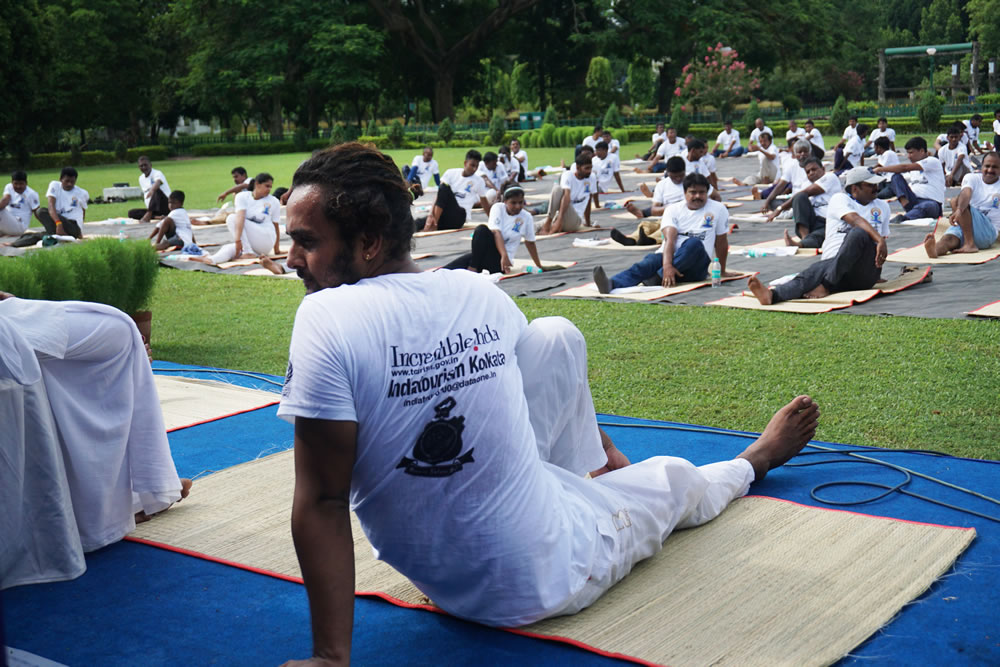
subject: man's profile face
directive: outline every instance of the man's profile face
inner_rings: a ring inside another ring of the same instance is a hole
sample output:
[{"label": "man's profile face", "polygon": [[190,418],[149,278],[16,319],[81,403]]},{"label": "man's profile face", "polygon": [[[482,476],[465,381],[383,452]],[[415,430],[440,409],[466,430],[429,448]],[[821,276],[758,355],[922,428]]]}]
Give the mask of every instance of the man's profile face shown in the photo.
[{"label": "man's profile face", "polygon": [[911,148],[907,148],[906,151],[909,160],[913,163],[919,162],[927,157],[927,152],[925,149]]},{"label": "man's profile face", "polygon": [[27,181],[23,180],[12,180],[12,189],[18,194],[23,194],[27,187]]},{"label": "man's profile face", "polygon": [[247,175],[239,172],[234,172],[232,173],[234,184],[236,185],[240,185],[244,183],[247,179]]},{"label": "man's profile face", "polygon": [[464,167],[463,174],[467,176],[471,175],[477,171],[479,166],[479,160],[473,158],[469,158],[464,161]]},{"label": "man's profile face", "polygon": [[75,186],[78,177],[72,176],[65,176],[60,178],[60,182],[63,189],[67,191],[71,191]]},{"label": "man's profile face", "polygon": [[326,288],[355,283],[362,278],[361,268],[363,264],[360,242],[356,247],[347,247],[340,238],[333,223],[327,220],[323,213],[325,194],[316,184],[294,188],[288,200],[286,230],[293,242],[288,254],[287,264],[302,279],[308,295]]},{"label": "man's profile face", "polygon": [[814,128],[815,127],[813,123],[807,122],[804,126],[807,131],[811,132]]},{"label": "man's profile face", "polygon": [[762,148],[769,148],[772,142],[772,139],[770,135],[766,133],[762,133],[759,137],[759,141]]},{"label": "man's profile face", "polygon": [[656,125],[657,134],[662,134],[664,130],[664,124],[660,123]]},{"label": "man's profile face", "polygon": [[979,128],[981,124],[981,119],[971,119],[970,121],[970,125],[974,128]]},{"label": "man's profile face", "polygon": [[825,171],[821,166],[814,163],[809,163],[805,168],[806,175],[810,182],[814,182],[820,179],[824,175]]},{"label": "man's profile face", "polygon": [[140,159],[138,162],[138,167],[143,174],[148,176],[151,171],[151,164],[148,160]]},{"label": "man's profile face", "polygon": [[702,185],[693,185],[685,190],[684,194],[688,209],[694,210],[702,208],[705,204],[708,198],[708,188]]},{"label": "man's profile face", "polygon": [[756,128],[762,130],[764,127],[764,123],[762,119],[758,117],[755,121],[755,124]]},{"label": "man's profile face", "polygon": [[996,183],[999,178],[1000,180],[1000,158],[995,153],[987,156],[982,163],[982,171],[983,183],[990,184]]}]

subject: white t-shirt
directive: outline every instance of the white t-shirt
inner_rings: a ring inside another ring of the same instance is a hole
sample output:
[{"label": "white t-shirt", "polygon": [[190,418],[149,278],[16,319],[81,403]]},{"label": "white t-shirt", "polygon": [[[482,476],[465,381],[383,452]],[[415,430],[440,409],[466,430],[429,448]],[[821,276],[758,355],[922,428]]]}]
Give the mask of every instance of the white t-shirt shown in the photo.
[{"label": "white t-shirt", "polygon": [[876,128],[876,129],[870,132],[866,143],[874,143],[875,140],[884,136],[893,144],[895,143],[896,134],[895,130],[891,128],[887,128],[884,131]]},{"label": "white t-shirt", "polygon": [[969,206],[977,209],[989,218],[996,229],[1000,232],[1000,179],[992,184],[987,184],[983,181],[982,174],[968,174],[963,178],[962,187],[971,189],[972,193]]},{"label": "white t-shirt", "polygon": [[665,177],[657,183],[653,192],[652,203],[656,205],[666,206],[684,200],[684,196],[683,183],[674,183],[669,177]]},{"label": "white t-shirt", "polygon": [[595,155],[592,159],[592,173],[596,176],[597,182],[603,191],[607,191],[607,187],[614,182],[614,174],[620,172],[620,157],[616,154],[608,153],[603,160]]},{"label": "white t-shirt", "polygon": [[616,139],[612,138],[610,141],[606,142],[608,145],[608,150],[609,154],[617,155],[620,148],[620,141]]},{"label": "white t-shirt", "polygon": [[670,143],[668,139],[663,141],[657,150],[657,154],[665,160],[676,155],[679,155],[686,151],[686,145],[685,140],[679,137],[676,137],[674,143]]},{"label": "white t-shirt", "polygon": [[978,141],[981,128],[972,126],[970,121],[967,120],[962,122],[966,128],[963,136],[962,143],[966,143],[966,144],[974,142],[978,144]]},{"label": "white t-shirt", "polygon": [[235,212],[246,211],[245,221],[260,224],[271,222],[277,224],[280,220],[280,201],[272,195],[268,195],[260,199],[254,199],[252,191],[247,190],[237,194],[234,199]]},{"label": "white t-shirt", "polygon": [[829,259],[836,256],[847,233],[854,227],[841,219],[849,213],[856,213],[869,222],[874,229],[883,237],[889,237],[889,220],[891,213],[890,205],[883,200],[875,199],[867,205],[863,206],[845,192],[839,192],[830,198],[826,216],[826,236],[822,249],[823,260]]},{"label": "white t-shirt", "polygon": [[489,169],[484,161],[480,162],[477,174],[481,176],[485,176],[490,179],[494,186],[498,188],[502,187],[508,179],[508,172],[498,158],[498,160],[494,169]]},{"label": "white t-shirt", "polygon": [[935,157],[929,156],[918,162],[923,169],[903,172],[904,177],[914,194],[919,198],[932,200],[943,204],[945,196],[945,181],[943,167],[940,161]]},{"label": "white t-shirt", "polygon": [[796,194],[811,184],[804,170],[797,159],[789,156],[782,163],[779,178],[792,185],[792,195]]},{"label": "white t-shirt", "polygon": [[692,162],[685,157],[685,174],[698,173],[708,178],[713,173],[707,160],[705,158],[709,156],[707,154],[696,161]]},{"label": "white t-shirt", "polygon": [[659,253],[665,252],[667,241],[665,230],[671,226],[679,231],[675,246],[675,253],[687,240],[696,239],[701,240],[710,259],[715,257],[715,237],[728,234],[728,211],[724,205],[710,198],[702,208],[694,210],[688,208],[686,200],[668,206],[661,219],[660,229],[664,234]]},{"label": "white t-shirt", "polygon": [[725,152],[732,148],[740,145],[740,134],[738,130],[733,129],[728,133],[724,131],[719,133],[716,143],[720,146],[722,151]]},{"label": "white t-shirt", "polygon": [[806,138],[814,145],[824,150],[825,152],[825,144],[822,135],[815,127],[811,132],[806,134]]},{"label": "white t-shirt", "polygon": [[898,164],[900,163],[899,156],[893,151],[887,150],[877,157],[877,164],[880,166],[888,166]]},{"label": "white t-shirt", "polygon": [[992,124],[993,130],[995,137],[995,141],[1000,135],[1000,119],[995,119]]},{"label": "white t-shirt", "polygon": [[817,185],[823,189],[823,193],[815,195],[810,199],[816,216],[825,219],[830,199],[835,194],[843,192],[843,187],[839,178],[834,172],[828,172],[810,185]]},{"label": "white t-shirt", "polygon": [[148,208],[152,194],[151,191],[153,185],[159,180],[161,184],[159,189],[165,196],[169,196],[171,190],[165,177],[162,172],[154,168],[152,168],[148,176],[140,172],[139,181],[139,185],[143,192],[144,200]]},{"label": "white t-shirt", "polygon": [[[942,147],[948,145],[947,134],[943,133],[938,135],[936,139],[936,143],[940,144]],[[962,143],[963,139],[960,139],[960,143]],[[963,137],[964,139],[964,134]]]},{"label": "white t-shirt", "polygon": [[842,137],[845,142],[849,140],[852,137],[856,137],[857,135],[856,127],[852,127],[849,123],[843,133]]},{"label": "white t-shirt", "polygon": [[378,276],[305,296],[298,310],[290,344],[289,363],[278,415],[358,423],[349,502],[378,558],[391,565],[449,613],[496,626],[517,627],[558,611],[585,587],[601,537],[598,514],[604,515],[601,504],[588,499],[594,483],[541,461],[530,421],[515,348],[528,323],[509,296],[479,276],[464,270]]},{"label": "white t-shirt", "polygon": [[595,138],[591,135],[584,138],[582,142],[582,145],[587,147],[594,148],[599,141],[601,141],[601,137]]},{"label": "white t-shirt", "polygon": [[531,214],[523,209],[515,216],[509,214],[504,203],[500,202],[492,207],[489,214],[488,227],[492,230],[499,230],[503,239],[508,258],[513,260],[522,237],[527,241],[535,241],[535,233],[533,221]]},{"label": "white t-shirt", "polygon": [[70,191],[63,189],[61,181],[55,180],[50,182],[45,197],[55,197],[55,207],[58,214],[63,217],[82,223],[89,199],[89,193],[78,186],[74,186]]},{"label": "white t-shirt", "polygon": [[657,142],[663,142],[667,140],[667,134],[665,130],[664,132],[660,133],[653,133],[651,137],[651,144],[657,144]]},{"label": "white t-shirt", "polygon": [[864,151],[864,142],[856,133],[848,139],[843,151],[844,158],[856,167],[861,165],[861,161]]},{"label": "white t-shirt", "polygon": [[184,208],[178,208],[169,212],[166,217],[170,218],[174,223],[176,236],[183,240],[186,245],[193,243],[193,232],[189,215]]},{"label": "white t-shirt", "polygon": [[785,135],[786,143],[790,142],[793,139],[804,139],[806,135],[805,129],[801,127],[797,127],[795,131],[790,130],[792,129],[787,130]]},{"label": "white t-shirt", "polygon": [[968,150],[965,144],[959,143],[955,149],[953,150],[947,145],[941,147],[938,151],[937,158],[941,161],[946,174],[949,174],[954,168],[959,155],[965,156],[964,163],[969,167]]},{"label": "white t-shirt", "polygon": [[758,139],[762,131],[765,131],[771,134],[773,140],[774,135],[773,131],[765,125],[764,129],[754,128],[751,132],[749,138],[749,145],[759,144]]},{"label": "white t-shirt", "polygon": [[[779,171],[782,163],[781,160],[781,153],[777,147],[773,144],[766,149],[763,149],[758,145],[759,150],[754,152],[757,156],[762,165],[765,161],[770,163],[774,167],[775,171]],[[769,159],[765,154],[765,152],[773,156]]]},{"label": "white t-shirt", "polygon": [[512,157],[518,164],[513,166],[517,166],[518,168],[523,167],[526,175],[529,169],[528,164],[528,157],[526,152],[522,149],[512,155]]},{"label": "white t-shirt", "polygon": [[13,189],[13,184],[9,183],[4,187],[3,196],[10,196],[10,201],[4,210],[8,211],[14,218],[16,218],[23,229],[27,229],[30,225],[33,212],[39,208],[40,204],[39,195],[30,186],[26,186],[24,192],[19,194]]},{"label": "white t-shirt", "polygon": [[420,181],[421,186],[424,190],[428,188],[434,175],[440,175],[438,162],[432,158],[429,162],[425,162],[422,155],[416,155],[411,162],[411,170],[417,170]]},{"label": "white t-shirt", "polygon": [[463,168],[447,169],[441,179],[442,184],[447,184],[453,192],[459,205],[466,211],[466,222],[470,221],[472,213],[473,205],[480,202],[480,198],[486,195],[486,185],[479,173],[474,173],[470,176],[463,176]]},{"label": "white t-shirt", "polygon": [[593,171],[587,179],[581,179],[577,178],[576,174],[566,171],[561,174],[560,181],[561,189],[570,191],[570,203],[578,215],[582,218],[589,202],[592,194],[597,191],[597,182]]}]

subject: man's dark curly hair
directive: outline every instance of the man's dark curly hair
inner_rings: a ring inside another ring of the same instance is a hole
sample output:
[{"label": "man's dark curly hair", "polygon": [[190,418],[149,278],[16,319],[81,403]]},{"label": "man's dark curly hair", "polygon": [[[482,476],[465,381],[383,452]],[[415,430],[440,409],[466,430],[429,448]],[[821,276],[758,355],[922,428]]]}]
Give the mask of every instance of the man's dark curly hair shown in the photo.
[{"label": "man's dark curly hair", "polygon": [[315,154],[298,168],[293,178],[292,189],[308,185],[319,186],[325,195],[323,211],[326,218],[336,229],[341,239],[349,247],[353,247],[361,235],[382,238],[387,259],[400,259],[410,252],[415,225],[411,213],[412,198],[398,168],[392,159],[370,146],[354,142],[338,145]]}]

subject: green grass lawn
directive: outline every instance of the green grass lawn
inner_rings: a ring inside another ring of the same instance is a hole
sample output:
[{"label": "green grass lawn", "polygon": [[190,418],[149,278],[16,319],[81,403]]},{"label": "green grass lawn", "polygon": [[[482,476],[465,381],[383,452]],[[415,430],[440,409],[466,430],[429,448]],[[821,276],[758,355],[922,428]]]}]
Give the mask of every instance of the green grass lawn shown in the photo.
[{"label": "green grass lawn", "polygon": [[[517,299],[528,318],[562,314],[580,327],[588,342],[590,378],[597,411],[755,431],[761,431],[775,410],[796,394],[810,393],[822,407],[819,440],[899,448],[929,448],[964,456],[1000,459],[1000,329],[995,322],[825,315],[809,316],[712,308],[558,300]],[[283,375],[295,311],[304,291],[298,282],[161,269],[154,300],[153,347],[155,358]]]}]

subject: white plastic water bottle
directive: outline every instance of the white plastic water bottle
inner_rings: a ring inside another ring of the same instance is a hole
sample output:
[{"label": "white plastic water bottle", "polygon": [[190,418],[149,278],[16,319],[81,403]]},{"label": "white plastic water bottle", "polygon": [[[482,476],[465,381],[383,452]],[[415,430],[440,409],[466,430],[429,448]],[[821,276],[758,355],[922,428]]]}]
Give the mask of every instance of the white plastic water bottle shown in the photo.
[{"label": "white plastic water bottle", "polygon": [[126,235],[124,231],[124,229],[119,229],[117,237],[120,242],[124,242],[126,239]]},{"label": "white plastic water bottle", "polygon": [[751,248],[747,250],[747,256],[751,258],[762,258],[767,256],[766,250],[761,248]]},{"label": "white plastic water bottle", "polygon": [[713,260],[710,266],[710,272],[712,283],[712,287],[716,288],[721,286],[722,279],[721,270],[721,265],[719,260],[716,256]]}]

